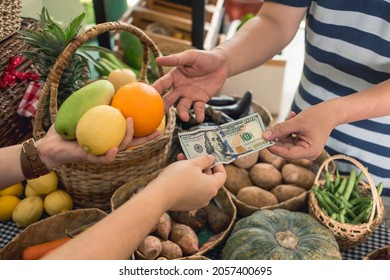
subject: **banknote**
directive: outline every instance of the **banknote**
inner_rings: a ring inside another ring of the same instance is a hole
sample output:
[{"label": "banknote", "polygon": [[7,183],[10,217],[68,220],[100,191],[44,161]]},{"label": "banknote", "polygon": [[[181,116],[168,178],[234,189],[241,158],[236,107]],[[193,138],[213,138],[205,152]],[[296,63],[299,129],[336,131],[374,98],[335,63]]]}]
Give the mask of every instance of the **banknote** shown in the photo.
[{"label": "banknote", "polygon": [[187,131],[178,133],[179,140],[184,153],[188,159],[197,157],[201,155],[211,154],[214,155],[216,160],[214,165],[220,163],[227,164],[241,157],[268,147],[274,144],[274,142],[263,139],[262,134],[265,129],[265,127],[260,115],[255,113],[225,124],[204,128],[192,131]]}]

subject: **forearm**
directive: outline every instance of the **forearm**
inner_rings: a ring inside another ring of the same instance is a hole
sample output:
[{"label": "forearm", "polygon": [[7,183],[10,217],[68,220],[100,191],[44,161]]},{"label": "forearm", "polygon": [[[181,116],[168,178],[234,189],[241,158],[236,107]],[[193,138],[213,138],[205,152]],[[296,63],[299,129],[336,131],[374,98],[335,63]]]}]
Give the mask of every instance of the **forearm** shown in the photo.
[{"label": "forearm", "polygon": [[21,168],[20,159],[20,155],[22,148],[22,144],[7,147],[0,149],[0,168],[1,172],[0,181],[0,189],[2,189],[24,180],[24,176]]},{"label": "forearm", "polygon": [[150,232],[155,225],[162,214],[169,208],[163,199],[164,195],[156,189],[148,187],[141,191],[120,207],[98,223],[58,249],[47,255],[44,259],[128,259],[136,249],[138,245]]},{"label": "forearm", "polygon": [[222,55],[228,63],[229,71],[229,77],[254,68],[266,62],[281,51],[294,37],[304,14],[306,10],[305,8],[296,8],[268,2],[264,4],[256,16],[245,23],[230,40],[228,40],[218,46],[214,50],[222,53]]},{"label": "forearm", "polygon": [[390,115],[390,79],[375,86],[363,91],[343,97],[338,98],[328,101],[328,105],[331,109],[331,112],[337,112],[337,114],[332,114],[337,118],[335,121],[335,126],[338,125],[366,119]]}]

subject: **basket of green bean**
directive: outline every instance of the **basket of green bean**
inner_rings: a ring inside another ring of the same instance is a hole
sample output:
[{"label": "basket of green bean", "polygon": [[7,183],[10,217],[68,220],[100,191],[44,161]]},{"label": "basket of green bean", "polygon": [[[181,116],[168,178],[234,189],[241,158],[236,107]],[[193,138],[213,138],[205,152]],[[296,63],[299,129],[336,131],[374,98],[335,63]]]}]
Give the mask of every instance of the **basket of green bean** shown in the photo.
[{"label": "basket of green bean", "polygon": [[[367,169],[359,162],[355,159],[345,155],[333,155],[324,161],[317,172],[313,186],[310,191],[308,205],[309,213],[321,223],[332,231],[342,251],[359,245],[364,242],[383,220],[384,207],[380,195],[384,185],[380,182],[377,187]],[[332,164],[332,169],[329,169],[329,164],[337,160],[342,160],[352,162],[357,168],[352,170],[348,175],[340,175],[339,171]]]}]

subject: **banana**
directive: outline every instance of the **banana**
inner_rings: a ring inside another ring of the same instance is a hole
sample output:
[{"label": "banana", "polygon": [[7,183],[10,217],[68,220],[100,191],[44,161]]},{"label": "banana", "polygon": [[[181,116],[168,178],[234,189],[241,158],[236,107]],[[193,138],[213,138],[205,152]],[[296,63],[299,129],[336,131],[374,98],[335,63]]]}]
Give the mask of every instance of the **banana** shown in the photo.
[{"label": "banana", "polygon": [[109,105],[114,94],[114,86],[107,80],[102,79],[93,82],[81,88],[73,93],[63,102],[58,111],[55,122],[55,129],[62,138],[66,140],[71,140],[76,138],[76,133],[75,133],[77,124],[82,115],[89,109],[98,105]]}]

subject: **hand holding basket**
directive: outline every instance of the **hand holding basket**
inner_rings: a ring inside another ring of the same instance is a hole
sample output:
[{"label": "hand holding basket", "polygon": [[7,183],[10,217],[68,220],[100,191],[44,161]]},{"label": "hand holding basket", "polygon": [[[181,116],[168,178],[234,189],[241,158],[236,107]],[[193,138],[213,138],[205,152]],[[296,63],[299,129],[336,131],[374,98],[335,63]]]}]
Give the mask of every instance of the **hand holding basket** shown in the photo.
[{"label": "hand holding basket", "polygon": [[[83,162],[64,165],[57,168],[56,171],[67,192],[71,195],[76,205],[83,207],[94,207],[104,209],[110,209],[110,197],[116,189],[124,183],[164,167],[169,157],[172,139],[173,130],[175,125],[175,115],[172,107],[166,115],[167,122],[165,131],[161,135],[145,144],[132,149],[119,152],[113,162],[109,164],[95,164],[88,162]],[[46,133],[43,128],[42,120],[46,100],[49,95],[49,111],[52,124],[56,117],[58,103],[57,98],[59,82],[64,69],[72,56],[81,45],[100,34],[111,31],[130,32],[138,37],[143,47],[143,62],[140,72],[139,81],[147,82],[147,68],[149,61],[149,50],[153,51],[153,56],[158,57],[160,53],[157,47],[151,39],[141,30],[133,25],[122,22],[108,22],[96,25],[75,37],[64,50],[57,59],[50,72],[47,80],[43,87],[38,104],[36,117],[33,124],[33,131],[35,138],[42,138]],[[158,66],[159,76],[163,76],[163,69]]]}]

